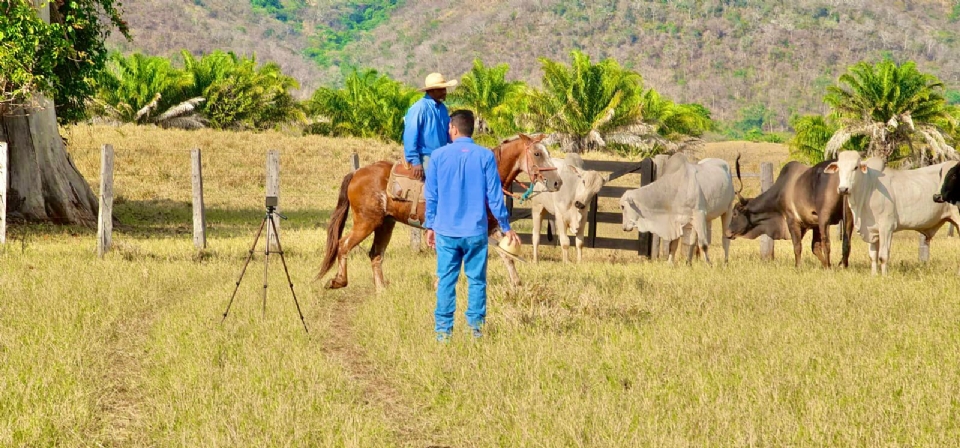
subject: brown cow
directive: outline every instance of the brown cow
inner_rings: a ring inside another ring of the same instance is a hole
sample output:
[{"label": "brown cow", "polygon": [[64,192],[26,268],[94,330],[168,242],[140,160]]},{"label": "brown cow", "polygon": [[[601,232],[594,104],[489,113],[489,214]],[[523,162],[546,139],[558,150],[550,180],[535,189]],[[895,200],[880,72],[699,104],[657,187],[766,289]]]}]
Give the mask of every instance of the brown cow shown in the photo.
[{"label": "brown cow", "polygon": [[[796,267],[800,266],[803,237],[808,230],[813,230],[812,251],[826,268],[830,266],[830,246],[829,226],[844,222],[841,265],[847,268],[850,249],[850,238],[853,228],[853,221],[850,217],[849,208],[838,191],[839,176],[824,173],[824,169],[831,161],[824,161],[811,168],[798,162],[789,162],[782,169],[775,183],[769,190],[754,198],[745,199],[739,195],[727,233],[728,238],[744,237],[750,239],[763,235],[782,240],[789,238],[793,241]],[[739,178],[739,162],[736,170]]]}]

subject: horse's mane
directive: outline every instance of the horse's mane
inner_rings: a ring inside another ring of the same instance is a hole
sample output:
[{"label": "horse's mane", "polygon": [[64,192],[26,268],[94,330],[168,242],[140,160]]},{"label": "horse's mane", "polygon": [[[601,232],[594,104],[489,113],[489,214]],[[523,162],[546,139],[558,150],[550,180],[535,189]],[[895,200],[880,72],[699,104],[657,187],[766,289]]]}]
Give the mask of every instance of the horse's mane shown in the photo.
[{"label": "horse's mane", "polygon": [[[506,139],[501,140],[500,145],[505,144],[520,139],[520,135],[518,134],[510,137],[504,138]],[[543,133],[535,133],[533,134],[524,134],[528,136],[528,137],[535,138],[538,136],[543,135]]]}]

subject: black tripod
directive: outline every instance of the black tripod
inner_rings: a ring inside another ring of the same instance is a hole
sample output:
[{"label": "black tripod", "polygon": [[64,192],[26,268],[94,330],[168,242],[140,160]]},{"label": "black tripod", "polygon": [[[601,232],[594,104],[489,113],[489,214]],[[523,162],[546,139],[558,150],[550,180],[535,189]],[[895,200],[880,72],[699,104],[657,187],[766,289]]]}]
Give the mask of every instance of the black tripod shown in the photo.
[{"label": "black tripod", "polygon": [[[266,202],[266,208],[267,210],[249,253],[248,257],[237,281],[236,286],[225,311],[224,311],[221,323],[225,320],[236,295],[247,267],[253,256],[257,243],[264,228],[268,222],[276,239],[277,251],[273,252],[279,254],[283,265],[286,276],[297,310],[305,331],[308,332],[300,306],[295,294],[293,285],[288,271],[278,233],[276,228],[274,214],[283,219],[288,219],[276,211],[277,201],[277,197],[267,197]],[[264,277],[262,298],[263,302],[262,313],[265,314],[267,292],[268,260],[271,253],[269,237],[265,245]]]}]

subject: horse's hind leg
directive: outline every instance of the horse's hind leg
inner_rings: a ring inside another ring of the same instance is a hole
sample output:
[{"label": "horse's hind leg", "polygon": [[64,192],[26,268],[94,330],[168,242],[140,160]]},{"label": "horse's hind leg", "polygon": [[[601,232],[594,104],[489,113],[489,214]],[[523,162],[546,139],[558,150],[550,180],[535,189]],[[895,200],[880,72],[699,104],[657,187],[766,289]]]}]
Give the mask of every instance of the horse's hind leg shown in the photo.
[{"label": "horse's hind leg", "polygon": [[387,283],[384,279],[382,267],[383,256],[391,238],[396,222],[393,218],[387,218],[374,232],[374,240],[369,253],[370,258],[373,271],[375,285],[378,291],[382,291],[386,287]]},{"label": "horse's hind leg", "polygon": [[373,232],[375,227],[367,221],[362,221],[355,215],[353,228],[346,236],[340,239],[337,257],[338,269],[337,274],[327,285],[327,289],[337,289],[342,288],[348,285],[347,268],[347,257],[352,249],[369,236]]}]

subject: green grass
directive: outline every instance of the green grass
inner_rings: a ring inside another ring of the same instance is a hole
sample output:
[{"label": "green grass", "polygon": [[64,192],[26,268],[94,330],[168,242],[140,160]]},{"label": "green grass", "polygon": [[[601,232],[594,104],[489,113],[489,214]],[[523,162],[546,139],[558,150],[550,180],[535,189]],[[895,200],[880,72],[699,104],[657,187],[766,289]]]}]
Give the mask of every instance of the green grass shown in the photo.
[{"label": "green grass", "polygon": [[[823,271],[805,246],[804,266],[797,270],[784,242],[779,242],[774,262],[759,261],[756,241],[733,241],[730,264],[681,266],[639,261],[632,253],[586,250],[583,265],[561,265],[557,248],[545,248],[542,263],[519,265],[525,287],[511,291],[501,262],[491,258],[488,330],[478,343],[465,333],[462,296],[453,340],[442,346],[433,338],[433,255],[410,251],[405,227],[396,232],[385,263],[388,291],[376,295],[363,248],[350,256],[350,287],[328,292],[312,281],[323,250],[325,221],[348,156],[332,156],[333,149],[363,141],[305,140],[303,153],[279,135],[165,133],[99,128],[90,133],[127,149],[152,141],[173,141],[187,148],[204,138],[232,139],[220,157],[204,158],[210,167],[208,185],[224,185],[206,251],[197,254],[190,241],[188,215],[177,174],[164,181],[161,173],[177,172],[181,158],[142,152],[136,168],[118,166],[117,191],[128,200],[116,207],[124,223],[114,237],[116,245],[103,261],[96,258],[92,229],[14,226],[9,244],[0,250],[0,446],[746,446],[953,446],[960,439],[959,364],[960,240],[939,236],[933,241],[931,263],[916,262],[916,234],[902,233],[895,240],[890,276],[870,277],[865,243],[855,241],[850,270]],[[262,254],[253,260],[226,321],[219,323],[260,219],[262,146],[258,139],[273,140],[281,149],[281,204],[292,219],[283,223],[282,236],[291,275],[311,333],[304,335],[277,256],[272,256],[266,314],[261,315]],[[72,130],[75,161],[91,181],[98,142]],[[250,153],[239,161],[225,157],[233,151]],[[706,150],[727,159],[728,148]],[[718,260],[722,252],[716,242],[710,253]]]}]

